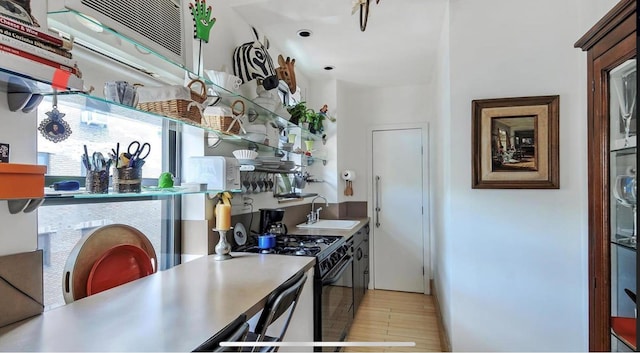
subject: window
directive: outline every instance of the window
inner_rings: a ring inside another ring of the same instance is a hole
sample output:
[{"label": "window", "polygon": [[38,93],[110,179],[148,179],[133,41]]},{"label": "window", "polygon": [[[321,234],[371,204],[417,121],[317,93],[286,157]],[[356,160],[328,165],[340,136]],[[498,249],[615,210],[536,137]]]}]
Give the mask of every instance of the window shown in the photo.
[{"label": "window", "polygon": [[[44,251],[43,260],[45,311],[65,304],[62,283],[70,253],[79,240],[88,235],[98,227],[110,224],[126,224],[139,230],[149,238],[153,245],[157,256],[160,270],[173,266],[179,261],[174,251],[176,242],[172,224],[176,222],[174,209],[175,205],[172,198],[155,199],[142,198],[120,202],[116,199],[63,200],[47,200],[38,210],[38,247]],[[66,115],[62,118],[69,124],[72,134],[65,140],[55,144],[38,134],[38,162],[48,166],[47,180],[57,177],[82,181],[86,171],[81,159],[85,144],[89,154],[100,152],[107,156],[120,142],[120,152],[126,152],[128,144],[136,139],[142,143],[147,142],[151,145],[151,151],[145,161],[142,174],[145,179],[157,179],[162,171],[175,164],[166,162],[170,158],[163,155],[163,147],[169,143],[169,138],[162,138],[169,135],[160,120],[151,118],[147,121],[134,120],[123,117],[116,117],[97,111],[87,111],[77,107],[63,104],[59,100],[57,109]],[[46,113],[48,107],[45,102],[38,111],[38,123],[47,118]]]}]

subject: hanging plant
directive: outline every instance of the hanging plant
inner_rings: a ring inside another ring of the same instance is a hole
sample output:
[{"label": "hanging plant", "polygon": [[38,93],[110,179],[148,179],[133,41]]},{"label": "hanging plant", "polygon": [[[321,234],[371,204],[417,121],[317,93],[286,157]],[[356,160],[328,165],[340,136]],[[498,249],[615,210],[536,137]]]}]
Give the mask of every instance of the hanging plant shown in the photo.
[{"label": "hanging plant", "polygon": [[306,121],[306,115],[307,109],[306,104],[305,102],[302,102],[298,103],[294,106],[290,107],[286,110],[291,114],[290,122],[298,125]]}]

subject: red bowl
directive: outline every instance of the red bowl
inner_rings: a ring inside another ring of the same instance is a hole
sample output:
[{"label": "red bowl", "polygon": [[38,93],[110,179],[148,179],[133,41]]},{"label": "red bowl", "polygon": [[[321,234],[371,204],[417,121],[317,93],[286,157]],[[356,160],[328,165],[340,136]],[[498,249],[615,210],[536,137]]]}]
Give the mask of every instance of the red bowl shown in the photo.
[{"label": "red bowl", "polygon": [[115,246],[106,251],[94,264],[90,272],[87,282],[87,295],[92,295],[137,279],[144,277],[153,273],[153,268],[151,260],[147,253],[142,248],[128,244],[124,244]]}]

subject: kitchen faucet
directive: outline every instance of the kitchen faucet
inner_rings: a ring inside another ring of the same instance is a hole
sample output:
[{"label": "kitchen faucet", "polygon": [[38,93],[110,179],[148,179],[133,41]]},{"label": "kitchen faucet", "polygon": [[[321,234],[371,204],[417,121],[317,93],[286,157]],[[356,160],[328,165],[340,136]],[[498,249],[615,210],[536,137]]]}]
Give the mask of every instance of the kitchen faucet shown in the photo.
[{"label": "kitchen faucet", "polygon": [[322,206],[317,209],[315,209],[315,199],[320,198],[324,199],[325,203],[326,203],[325,206],[329,207],[329,204],[326,198],[320,195],[317,195],[317,196],[313,198],[311,205],[311,210],[309,214],[307,216],[307,224],[309,224],[316,223],[319,219],[319,213],[321,209],[322,211]]}]

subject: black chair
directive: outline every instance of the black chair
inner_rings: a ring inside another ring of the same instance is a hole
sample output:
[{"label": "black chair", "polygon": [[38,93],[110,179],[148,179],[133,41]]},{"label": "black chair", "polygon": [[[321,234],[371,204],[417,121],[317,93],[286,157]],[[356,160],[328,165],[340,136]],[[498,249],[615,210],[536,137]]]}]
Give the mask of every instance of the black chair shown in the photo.
[{"label": "black chair", "polygon": [[[262,312],[259,318],[254,331],[247,334],[246,342],[281,342],[285,334],[298,301],[299,296],[307,277],[305,273],[301,271],[289,279],[273,291],[268,297]],[[266,333],[269,326],[288,311],[288,315],[278,336],[267,336]],[[267,346],[269,347],[255,347],[250,351],[271,352],[277,352],[279,347]]]},{"label": "black chair", "polygon": [[242,314],[231,323],[224,328],[195,349],[193,352],[226,352],[241,351],[241,347],[224,347],[220,346],[220,342],[238,342],[244,341],[249,329],[249,325],[247,322],[246,314]]}]

